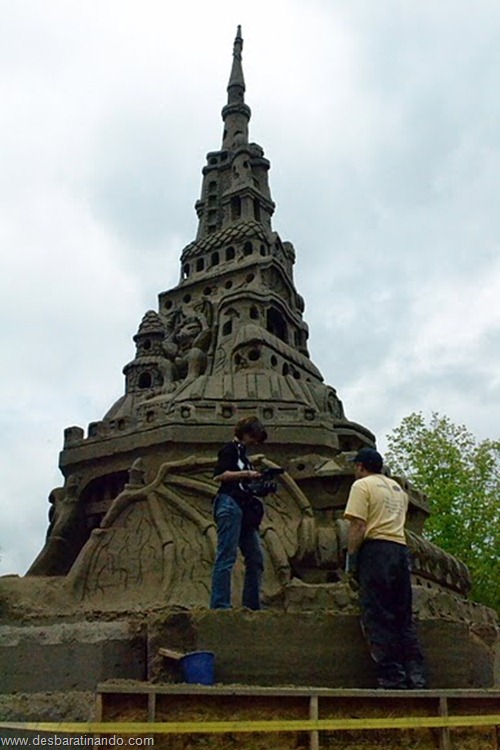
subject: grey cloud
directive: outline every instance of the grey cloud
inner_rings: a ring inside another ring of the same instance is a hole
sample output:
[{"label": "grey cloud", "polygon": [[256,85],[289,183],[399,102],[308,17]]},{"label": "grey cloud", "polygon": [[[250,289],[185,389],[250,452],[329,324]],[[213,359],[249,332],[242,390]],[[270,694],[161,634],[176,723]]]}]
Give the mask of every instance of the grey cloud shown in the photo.
[{"label": "grey cloud", "polygon": [[169,235],[186,232],[186,225],[193,224],[193,206],[201,165],[195,162],[193,153],[175,148],[181,124],[165,115],[159,119],[149,113],[144,117],[127,112],[125,116],[116,115],[109,123],[100,140],[95,146],[93,174],[87,188],[94,215],[116,233],[125,244],[135,246],[140,244],[142,253],[156,251],[159,243],[168,239]]}]

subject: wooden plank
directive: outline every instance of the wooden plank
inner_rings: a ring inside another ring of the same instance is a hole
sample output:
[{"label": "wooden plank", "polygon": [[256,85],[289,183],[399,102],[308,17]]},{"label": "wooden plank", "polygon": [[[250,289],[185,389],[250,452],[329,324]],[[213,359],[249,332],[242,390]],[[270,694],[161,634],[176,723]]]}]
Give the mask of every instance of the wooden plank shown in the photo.
[{"label": "wooden plank", "polygon": [[[450,731],[448,727],[441,727],[439,731],[440,750],[452,750],[450,734]],[[444,717],[448,716],[448,704],[446,695],[439,698],[439,715]]]},{"label": "wooden plank", "polygon": [[170,649],[165,648],[161,646],[158,650],[159,655],[173,660],[178,661],[186,655],[184,653]]},{"label": "wooden plank", "polygon": [[210,686],[192,685],[185,683],[157,683],[139,682],[115,683],[109,681],[98,685],[96,689],[98,693],[148,693],[152,691],[162,694],[166,693],[191,695],[196,694],[257,696],[290,697],[307,697],[314,695],[321,697],[354,698],[373,698],[378,700],[385,698],[404,700],[408,698],[436,699],[442,697],[451,698],[484,699],[500,699],[500,689],[479,689],[405,690],[345,689],[333,689],[329,688],[277,686],[276,687],[222,684]]},{"label": "wooden plank", "polygon": [[98,723],[103,721],[103,697],[102,693],[96,693],[95,697],[94,712],[94,721]]},{"label": "wooden plank", "polygon": [[[309,716],[310,720],[317,721],[319,717],[319,700],[317,695],[311,695],[309,703]],[[310,733],[310,740],[309,744],[310,750],[319,750],[319,732],[316,730],[312,730]]]},{"label": "wooden plank", "polygon": [[156,693],[148,693],[148,722],[155,722],[156,716]]}]

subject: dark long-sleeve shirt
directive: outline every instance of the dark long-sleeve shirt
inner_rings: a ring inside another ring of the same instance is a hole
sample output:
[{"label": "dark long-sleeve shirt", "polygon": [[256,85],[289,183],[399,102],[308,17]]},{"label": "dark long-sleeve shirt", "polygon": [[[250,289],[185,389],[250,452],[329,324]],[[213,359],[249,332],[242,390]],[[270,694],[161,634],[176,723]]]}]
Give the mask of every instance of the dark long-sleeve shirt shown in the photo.
[{"label": "dark long-sleeve shirt", "polygon": [[[218,454],[218,460],[213,473],[214,477],[219,476],[226,471],[234,471],[253,470],[252,465],[246,454],[246,447],[241,443],[233,440],[222,447]],[[234,498],[237,501],[243,501],[248,500],[249,494],[245,487],[245,482],[230,481],[228,482],[221,482],[219,492],[227,494]]]}]

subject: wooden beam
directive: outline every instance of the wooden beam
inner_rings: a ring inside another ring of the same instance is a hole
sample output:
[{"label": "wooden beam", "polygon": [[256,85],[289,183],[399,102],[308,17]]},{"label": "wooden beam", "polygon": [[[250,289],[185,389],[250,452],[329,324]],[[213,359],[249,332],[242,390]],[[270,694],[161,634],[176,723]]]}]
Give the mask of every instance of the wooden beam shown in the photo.
[{"label": "wooden beam", "polygon": [[161,646],[158,650],[159,655],[172,660],[178,661],[186,655],[184,653],[170,649],[165,648]]},{"label": "wooden beam", "polygon": [[[318,720],[319,716],[318,695],[311,695],[309,702],[309,718],[314,721]],[[319,750],[319,732],[316,730],[312,730],[310,733],[310,750]]]},{"label": "wooden beam", "polygon": [[[440,746],[440,750],[452,750],[450,734],[450,731],[448,727],[441,727],[439,731]],[[446,696],[441,696],[439,699],[439,716],[448,716],[448,705]]]}]

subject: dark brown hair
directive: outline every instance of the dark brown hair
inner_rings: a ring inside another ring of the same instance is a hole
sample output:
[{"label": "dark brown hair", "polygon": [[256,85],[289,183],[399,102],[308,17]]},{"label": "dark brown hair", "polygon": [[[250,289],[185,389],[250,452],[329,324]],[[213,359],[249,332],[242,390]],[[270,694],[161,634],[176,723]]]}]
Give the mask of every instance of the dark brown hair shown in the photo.
[{"label": "dark brown hair", "polygon": [[241,440],[245,434],[255,439],[260,443],[264,443],[267,438],[267,433],[264,427],[257,417],[253,416],[241,418],[236,424],[234,430],[234,434],[237,439]]}]

